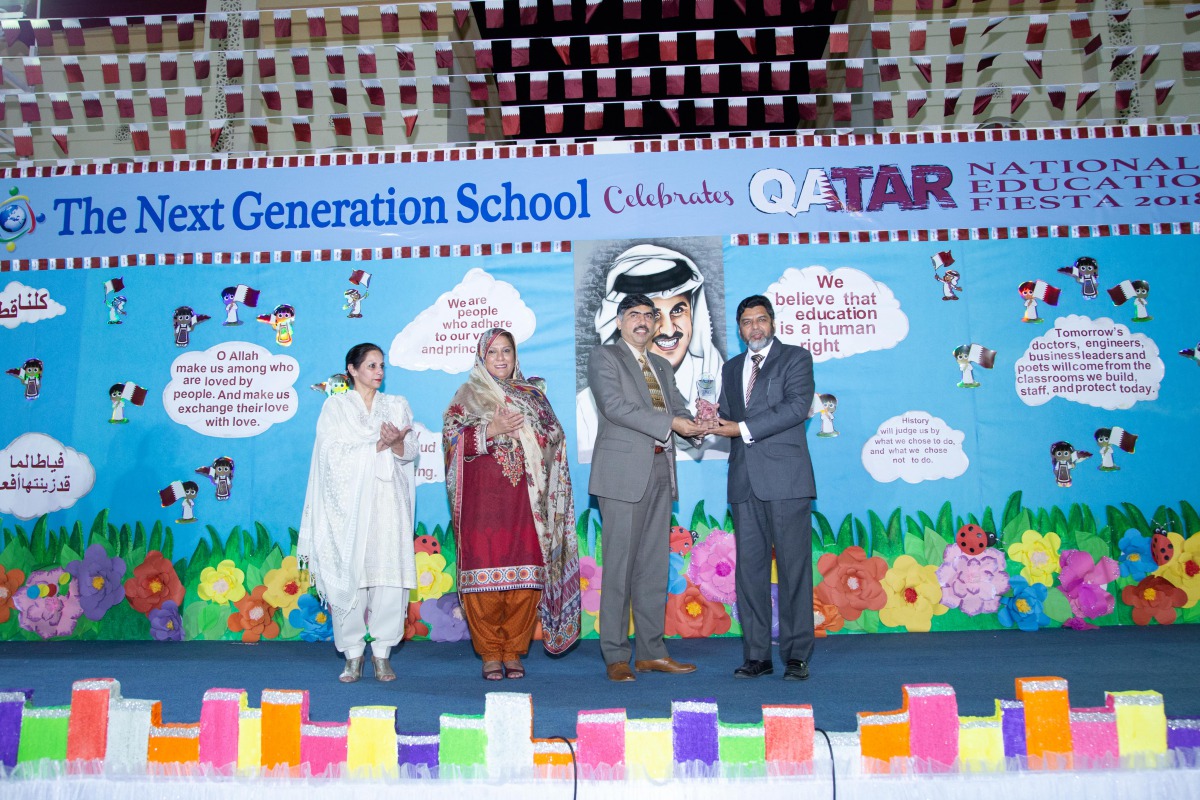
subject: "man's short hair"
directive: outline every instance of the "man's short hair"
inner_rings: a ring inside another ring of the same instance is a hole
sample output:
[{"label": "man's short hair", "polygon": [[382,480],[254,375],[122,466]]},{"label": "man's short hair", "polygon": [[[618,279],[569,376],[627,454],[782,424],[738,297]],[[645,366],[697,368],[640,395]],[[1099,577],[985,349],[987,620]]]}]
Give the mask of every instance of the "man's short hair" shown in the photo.
[{"label": "man's short hair", "polygon": [[772,323],[775,318],[773,307],[768,298],[762,295],[752,295],[742,300],[738,305],[736,310],[735,321],[740,324],[740,320],[743,313],[747,308],[760,307],[764,307]]},{"label": "man's short hair", "polygon": [[628,294],[618,303],[617,310],[617,317],[622,318],[625,312],[630,309],[641,306],[647,306],[654,310],[655,307],[653,301],[644,294]]}]

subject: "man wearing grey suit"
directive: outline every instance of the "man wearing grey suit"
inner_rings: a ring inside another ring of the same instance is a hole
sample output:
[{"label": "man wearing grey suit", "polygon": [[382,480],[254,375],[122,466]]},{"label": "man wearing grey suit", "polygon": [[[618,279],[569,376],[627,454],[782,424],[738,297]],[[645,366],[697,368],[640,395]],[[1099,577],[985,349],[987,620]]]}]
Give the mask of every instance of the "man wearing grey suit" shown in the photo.
[{"label": "man wearing grey suit", "polygon": [[636,654],[634,668],[640,672],[688,673],[696,668],[669,658],[663,639],[669,563],[669,526],[671,507],[677,496],[673,435],[702,439],[704,426],[694,421],[676,385],[670,362],[646,350],[656,328],[654,302],[644,295],[631,294],[622,299],[616,312],[620,341],[592,349],[587,373],[598,411],[598,427],[591,465],[589,492],[598,498],[601,513],[604,572],[600,613],[600,642],[609,680],[622,682],[636,679],[628,664],[632,653],[627,630],[631,609],[634,617]]},{"label": "man wearing grey suit", "polygon": [[750,350],[725,363],[718,421],[710,432],[731,438],[727,493],[734,519],[737,550],[735,577],[739,616],[743,632],[744,664],[733,672],[736,678],[753,678],[772,673],[771,646],[771,557],[774,550],[779,579],[780,656],[786,663],[785,680],[805,680],[814,646],[811,529],[811,502],[816,496],[814,477],[804,428],[814,396],[812,357],[807,349],[778,342],[774,337],[774,312],[768,298],[756,294],[737,305],[738,331]]}]

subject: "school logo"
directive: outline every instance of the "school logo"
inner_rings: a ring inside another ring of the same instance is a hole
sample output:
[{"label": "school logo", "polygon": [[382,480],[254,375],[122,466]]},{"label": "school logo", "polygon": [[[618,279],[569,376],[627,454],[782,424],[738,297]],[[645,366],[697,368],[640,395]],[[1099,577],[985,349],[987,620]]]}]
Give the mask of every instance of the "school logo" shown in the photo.
[{"label": "school logo", "polygon": [[46,220],[44,215],[36,215],[27,196],[19,194],[19,187],[14,187],[9,190],[10,197],[0,204],[0,241],[10,253],[16,249],[16,241],[28,234],[32,234],[36,228],[38,223]]}]

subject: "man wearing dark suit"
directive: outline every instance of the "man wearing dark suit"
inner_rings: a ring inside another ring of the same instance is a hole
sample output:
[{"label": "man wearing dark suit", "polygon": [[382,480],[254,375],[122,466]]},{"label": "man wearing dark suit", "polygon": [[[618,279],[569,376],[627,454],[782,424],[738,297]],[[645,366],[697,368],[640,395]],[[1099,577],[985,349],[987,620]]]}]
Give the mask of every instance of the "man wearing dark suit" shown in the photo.
[{"label": "man wearing dark suit", "polygon": [[753,678],[774,672],[771,657],[771,560],[773,548],[779,575],[780,656],[786,663],[785,680],[805,680],[814,646],[811,529],[811,502],[817,494],[804,426],[814,397],[812,358],[807,349],[782,343],[774,338],[774,311],[768,299],[757,294],[742,301],[737,308],[738,331],[750,350],[725,363],[718,420],[710,432],[731,438],[727,497],[732,506],[737,546],[735,579],[745,662],[733,672],[737,678]]},{"label": "man wearing dark suit", "polygon": [[598,409],[598,427],[591,465],[589,492],[598,498],[601,513],[604,576],[600,613],[600,642],[609,680],[622,682],[636,679],[628,664],[632,653],[627,630],[631,609],[634,617],[636,654],[634,668],[640,672],[687,673],[696,668],[669,658],[663,639],[669,563],[669,530],[671,507],[677,496],[673,435],[701,439],[704,427],[694,421],[676,385],[669,361],[646,350],[656,328],[654,303],[645,295],[631,294],[622,299],[616,312],[620,341],[593,349],[589,359],[589,383]]}]

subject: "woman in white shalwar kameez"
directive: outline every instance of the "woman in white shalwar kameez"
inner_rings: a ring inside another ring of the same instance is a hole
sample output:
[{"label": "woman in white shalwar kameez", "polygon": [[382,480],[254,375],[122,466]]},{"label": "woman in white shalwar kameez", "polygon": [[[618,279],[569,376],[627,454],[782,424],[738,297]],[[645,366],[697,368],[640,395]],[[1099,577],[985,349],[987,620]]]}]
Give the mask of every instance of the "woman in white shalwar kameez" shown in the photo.
[{"label": "woman in white shalwar kameez", "polygon": [[367,343],[356,345],[346,355],[346,372],[353,390],[327,398],[319,419],[297,549],[298,559],[308,568],[320,596],[332,610],[335,646],[347,658],[340,681],[355,682],[361,675],[369,623],[374,674],[382,682],[396,679],[388,659],[392,648],[402,640],[410,592],[417,585],[413,543],[416,440],[410,408],[405,397],[380,393],[384,372],[384,356],[379,346]]}]

